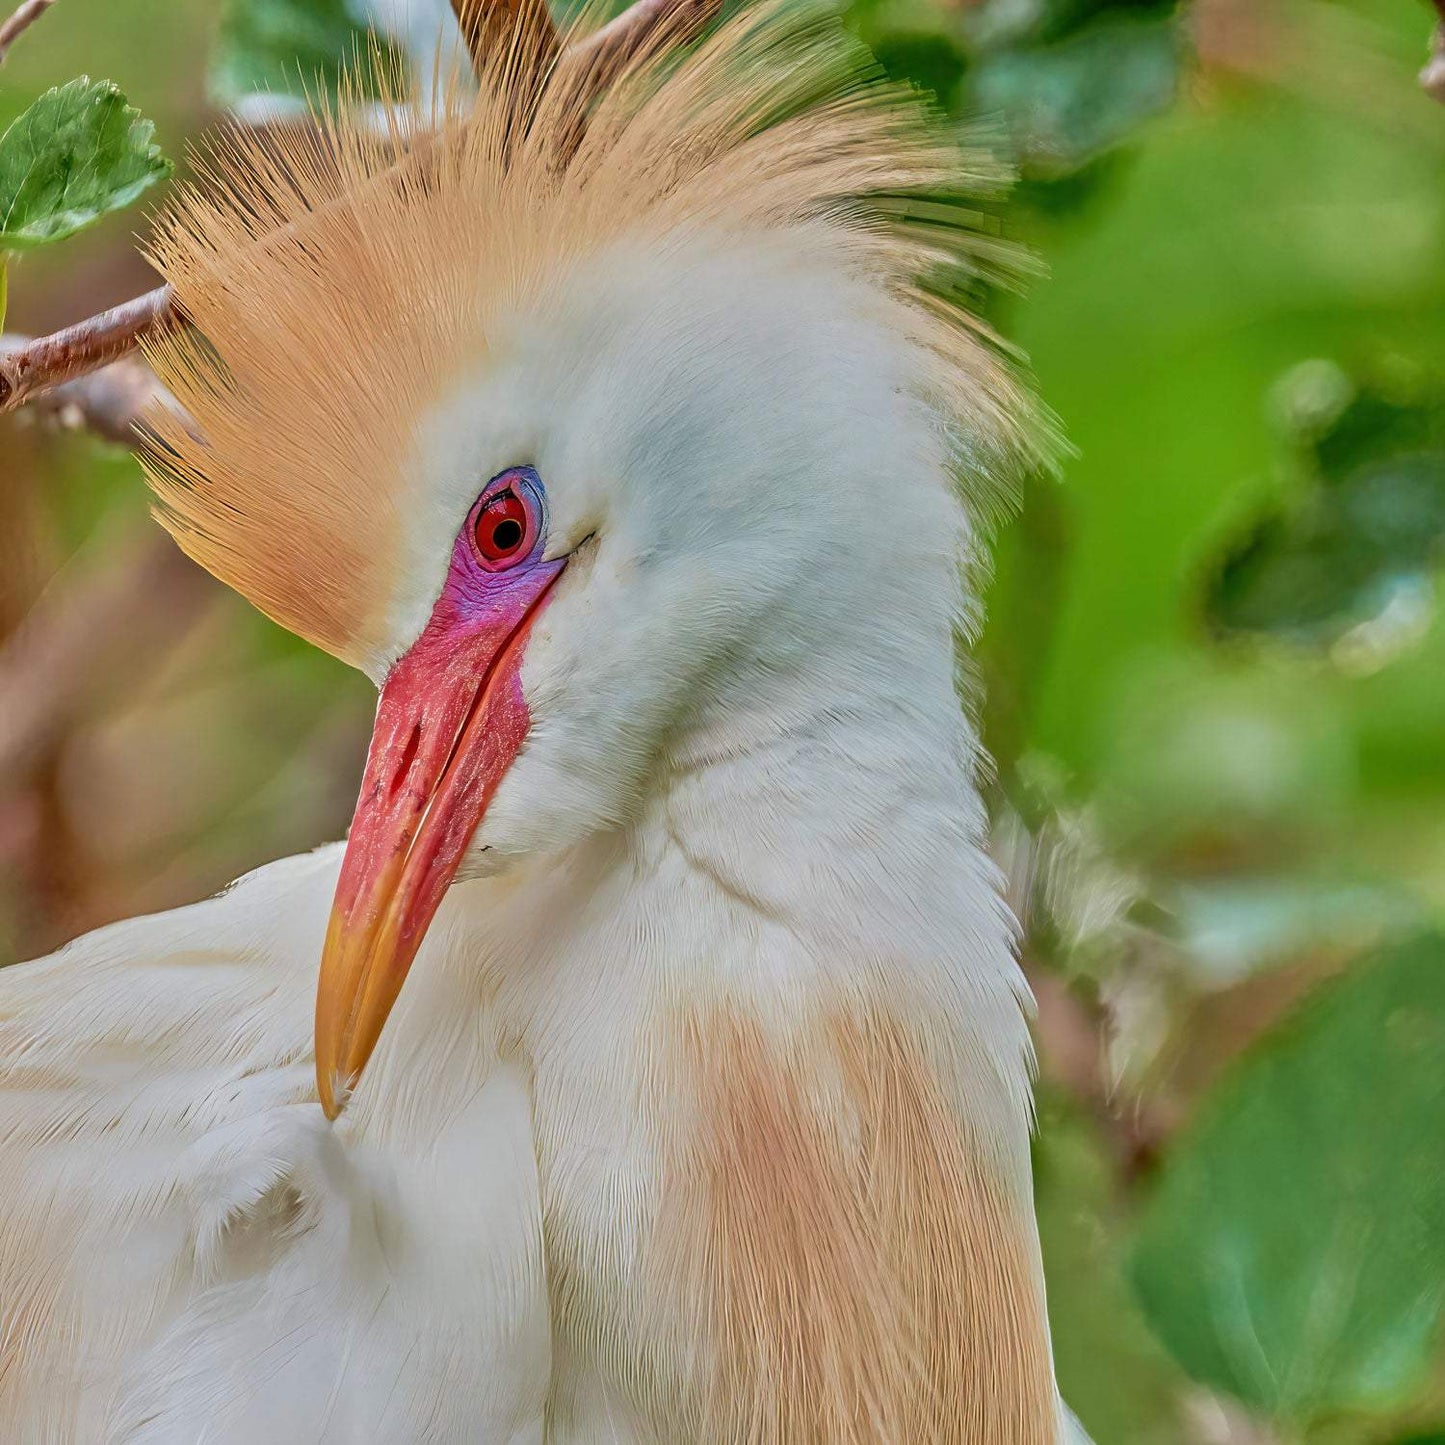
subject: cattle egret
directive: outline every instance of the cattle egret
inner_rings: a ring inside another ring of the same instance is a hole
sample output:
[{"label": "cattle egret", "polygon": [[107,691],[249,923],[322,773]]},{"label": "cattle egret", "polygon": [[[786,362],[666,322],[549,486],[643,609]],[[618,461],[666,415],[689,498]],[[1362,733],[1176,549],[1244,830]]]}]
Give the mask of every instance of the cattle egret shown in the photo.
[{"label": "cattle egret", "polygon": [[955,633],[970,618],[971,532],[1041,428],[1021,385],[952,297],[1000,253],[968,235],[964,195],[983,172],[912,98],[882,83],[817,9],[770,4],[735,17],[685,55],[635,55],[602,96],[574,64],[529,64],[521,34],[421,140],[378,131],[375,109],[295,133],[235,133],[161,223],[154,254],[191,325],[151,343],[151,359],[184,412],[155,414],[147,464],[161,519],[188,552],[286,626],[369,672],[381,695],[349,841],[264,867],[208,902],[100,929],[49,958],[0,973],[0,1440],[166,1445],[343,1442],[951,1442],[1052,1445],[1072,1431],[1055,1390],[1029,1174],[1030,1089],[1024,989],[984,837],[976,737],[955,693]]}]

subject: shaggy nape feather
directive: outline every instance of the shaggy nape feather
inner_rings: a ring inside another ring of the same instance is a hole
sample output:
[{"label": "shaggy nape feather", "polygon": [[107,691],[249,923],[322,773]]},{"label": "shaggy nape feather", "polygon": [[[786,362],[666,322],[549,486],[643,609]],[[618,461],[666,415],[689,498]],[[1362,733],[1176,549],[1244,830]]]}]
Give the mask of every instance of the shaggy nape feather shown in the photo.
[{"label": "shaggy nape feather", "polygon": [[451,87],[431,134],[409,143],[376,127],[375,111],[345,106],[280,135],[239,129],[218,142],[197,188],[185,189],[161,223],[153,254],[193,326],[151,343],[149,357],[187,416],[157,412],[147,468],[163,523],[194,558],[285,626],[349,661],[372,666],[386,652],[386,602],[397,576],[402,520],[425,484],[412,463],[418,420],[462,376],[484,368],[503,320],[543,314],[569,273],[620,242],[685,246],[692,235],[791,236],[867,281],[920,350],[927,403],[967,452],[972,477],[988,476],[987,458],[1014,457],[1025,447],[1027,401],[992,340],[938,282],[1007,271],[1016,263],[1010,248],[975,231],[976,212],[950,198],[997,186],[992,164],[940,134],[915,96],[879,80],[867,56],[821,11],[766,3],[735,18],[679,60],[657,44],[628,64],[600,99],[585,68],[563,60],[541,68],[524,33],[484,68],[474,102]]}]

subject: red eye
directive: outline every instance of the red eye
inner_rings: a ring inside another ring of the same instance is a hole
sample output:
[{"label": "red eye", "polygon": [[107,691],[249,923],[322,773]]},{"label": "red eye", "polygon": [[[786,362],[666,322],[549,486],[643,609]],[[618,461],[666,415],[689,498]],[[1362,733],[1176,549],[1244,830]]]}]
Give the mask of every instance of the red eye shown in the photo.
[{"label": "red eye", "polygon": [[509,489],[495,495],[478,511],[474,527],[474,539],[479,556],[487,563],[500,565],[520,559],[527,549],[531,530],[529,513],[525,502],[513,491]]}]

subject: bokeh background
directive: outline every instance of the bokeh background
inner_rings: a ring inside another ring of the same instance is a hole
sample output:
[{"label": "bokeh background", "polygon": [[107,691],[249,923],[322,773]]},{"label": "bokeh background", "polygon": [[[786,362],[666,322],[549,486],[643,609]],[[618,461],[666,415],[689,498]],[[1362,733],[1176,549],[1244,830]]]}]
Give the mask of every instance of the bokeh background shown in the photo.
[{"label": "bokeh background", "polygon": [[[1445,1442],[1445,939],[1445,628],[1437,598],[1445,539],[1445,109],[1416,83],[1438,15],[1421,0],[849,0],[845,17],[887,70],[931,90],[956,124],[983,124],[1023,178],[986,222],[1034,249],[1039,272],[1023,294],[981,293],[979,303],[1029,360],[1074,449],[1058,476],[1028,479],[1022,510],[1000,535],[981,663],[997,849],[1026,928],[1025,961],[1040,1000],[1041,1103],[1036,1175],[1061,1384],[1100,1445]],[[150,521],[135,461],[53,409],[0,418],[0,961],[35,955],[111,918],[198,898],[262,861],[341,835],[349,815],[373,703],[368,684],[270,625],[181,559]],[[118,81],[184,173],[186,144],[250,89],[285,90],[356,38],[344,0],[60,0],[0,68],[0,124],[80,72]],[[153,285],[135,244],[144,213],[132,210],[10,266],[9,331],[45,331]]]}]

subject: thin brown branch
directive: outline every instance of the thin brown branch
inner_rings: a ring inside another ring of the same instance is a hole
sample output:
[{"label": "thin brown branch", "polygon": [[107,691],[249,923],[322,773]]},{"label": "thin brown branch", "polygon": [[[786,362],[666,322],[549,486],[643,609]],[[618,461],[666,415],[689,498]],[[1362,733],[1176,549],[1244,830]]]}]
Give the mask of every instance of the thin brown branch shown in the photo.
[{"label": "thin brown branch", "polygon": [[[173,407],[177,404],[145,362],[136,356],[126,356],[97,371],[43,391],[33,399],[23,414],[50,417],[65,429],[85,429],[106,440],[123,445],[133,445],[138,439],[137,426],[156,403]],[[11,339],[0,337],[0,356]]]},{"label": "thin brown branch", "polygon": [[38,338],[0,353],[0,414],[14,410],[44,390],[81,377],[126,355],[145,337],[156,335],[180,323],[171,288],[167,285],[45,337]]},{"label": "thin brown branch", "polygon": [[561,40],[545,0],[450,0],[476,72],[480,73],[487,58],[503,47],[513,47],[516,54],[524,54],[541,74],[550,68],[560,52]]},{"label": "thin brown branch", "polygon": [[23,0],[16,10],[0,26],[0,65],[4,64],[11,47],[21,34],[41,16],[53,4],[55,0]]},{"label": "thin brown branch", "polygon": [[[164,287],[49,335],[0,352],[0,414],[17,409],[42,393],[93,372],[129,353],[144,338],[184,323],[169,287]],[[721,0],[638,0],[627,11],[579,42],[562,60],[585,67],[589,85],[595,90],[607,86],[633,57],[694,38],[720,9]],[[501,34],[512,44],[517,24],[535,25],[540,55],[550,64],[560,42],[542,0],[451,0],[474,57]]]}]

